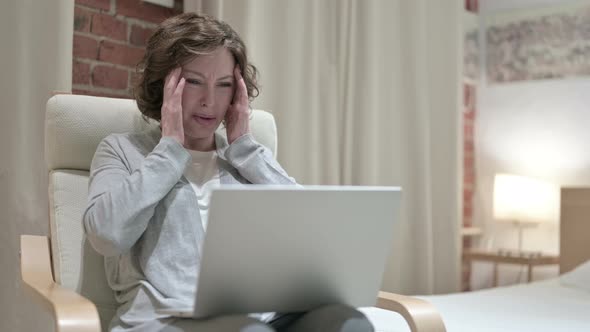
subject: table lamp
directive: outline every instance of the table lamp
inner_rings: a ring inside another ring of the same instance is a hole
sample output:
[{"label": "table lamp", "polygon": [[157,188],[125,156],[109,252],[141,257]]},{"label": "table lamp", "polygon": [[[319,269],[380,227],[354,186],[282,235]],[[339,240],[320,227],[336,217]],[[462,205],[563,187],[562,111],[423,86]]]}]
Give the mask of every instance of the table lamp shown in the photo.
[{"label": "table lamp", "polygon": [[523,233],[523,228],[534,226],[543,223],[557,222],[559,215],[559,204],[560,192],[559,187],[551,183],[544,181],[527,177],[508,174],[496,174],[494,182],[493,209],[494,217],[497,221],[504,222],[512,222],[518,229],[518,250],[522,255]]}]

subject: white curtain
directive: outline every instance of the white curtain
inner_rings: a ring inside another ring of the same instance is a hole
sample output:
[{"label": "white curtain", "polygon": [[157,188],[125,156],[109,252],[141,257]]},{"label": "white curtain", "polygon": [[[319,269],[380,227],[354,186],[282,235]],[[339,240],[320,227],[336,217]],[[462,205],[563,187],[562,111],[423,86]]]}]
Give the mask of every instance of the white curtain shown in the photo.
[{"label": "white curtain", "polygon": [[462,2],[458,0],[385,0],[363,1],[358,0],[288,1],[266,0],[184,0],[185,10],[207,13],[227,21],[238,31],[247,44],[252,61],[260,69],[262,92],[252,107],[273,111],[279,128],[279,162],[303,184],[402,185],[404,192],[402,217],[395,230],[392,252],[384,278],[383,290],[425,294],[451,292],[459,290],[459,246],[461,159],[459,103],[459,78],[461,58],[461,19]]},{"label": "white curtain", "polygon": [[2,45],[0,56],[0,94],[2,118],[0,123],[0,222],[2,229],[0,233],[0,306],[0,331],[51,331],[54,324],[47,311],[42,311],[29,300],[20,281],[19,254],[20,234],[48,235],[47,171],[44,161],[44,117],[45,103],[54,91],[71,91],[74,0],[45,1],[25,0],[3,0],[0,15],[0,38]]}]

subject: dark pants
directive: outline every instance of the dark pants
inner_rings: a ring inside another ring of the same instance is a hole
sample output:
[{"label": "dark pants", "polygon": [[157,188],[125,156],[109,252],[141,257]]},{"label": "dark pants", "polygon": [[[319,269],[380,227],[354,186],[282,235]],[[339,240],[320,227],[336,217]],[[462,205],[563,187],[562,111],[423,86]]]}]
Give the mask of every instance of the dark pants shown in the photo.
[{"label": "dark pants", "polygon": [[225,316],[202,320],[175,318],[158,321],[158,324],[144,327],[143,331],[192,332],[226,331],[231,332],[294,332],[306,331],[311,332],[319,331],[326,332],[374,332],[373,326],[364,314],[354,308],[343,305],[329,305],[304,313],[283,314],[266,323],[244,315]]}]

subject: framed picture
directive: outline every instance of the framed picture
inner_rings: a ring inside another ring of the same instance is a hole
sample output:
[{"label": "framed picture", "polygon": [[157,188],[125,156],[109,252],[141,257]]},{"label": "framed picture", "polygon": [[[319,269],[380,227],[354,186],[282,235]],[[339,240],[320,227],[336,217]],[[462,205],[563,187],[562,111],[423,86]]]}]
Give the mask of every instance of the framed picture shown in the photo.
[{"label": "framed picture", "polygon": [[563,5],[532,9],[513,10],[489,15],[485,17],[486,37],[486,62],[487,78],[489,83],[498,83],[533,80],[552,79],[576,76],[585,76],[590,75],[590,0]]}]

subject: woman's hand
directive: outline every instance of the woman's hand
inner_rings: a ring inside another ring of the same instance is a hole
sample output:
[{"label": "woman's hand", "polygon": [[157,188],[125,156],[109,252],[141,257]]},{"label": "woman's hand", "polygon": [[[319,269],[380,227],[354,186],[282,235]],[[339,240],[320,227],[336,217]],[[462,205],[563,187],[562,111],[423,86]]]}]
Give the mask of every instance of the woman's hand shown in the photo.
[{"label": "woman's hand", "polygon": [[248,95],[245,82],[241,74],[239,66],[237,64],[234,69],[234,74],[236,85],[236,89],[234,93],[233,99],[225,115],[226,128],[227,136],[229,144],[233,143],[238,138],[245,134],[249,133],[249,121],[250,116]]},{"label": "woman's hand", "polygon": [[163,92],[163,102],[161,110],[161,119],[162,137],[170,137],[178,141],[182,145],[184,145],[184,130],[183,123],[182,100],[182,96],[185,83],[185,79],[180,77],[182,69],[179,67],[170,72],[166,77]]}]

